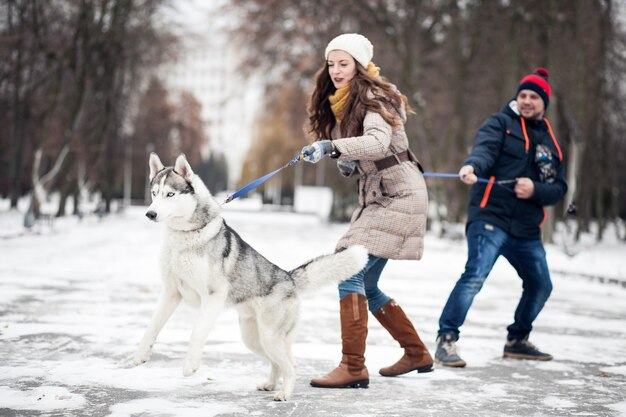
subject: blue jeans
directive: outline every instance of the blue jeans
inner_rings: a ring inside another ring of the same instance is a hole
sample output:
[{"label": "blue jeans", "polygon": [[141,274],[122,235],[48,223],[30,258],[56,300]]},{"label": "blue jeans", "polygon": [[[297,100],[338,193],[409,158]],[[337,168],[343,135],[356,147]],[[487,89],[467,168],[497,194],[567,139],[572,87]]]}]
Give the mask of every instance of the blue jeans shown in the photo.
[{"label": "blue jeans", "polygon": [[378,287],[378,283],[381,273],[389,259],[377,257],[373,255],[369,255],[368,261],[365,267],[359,272],[350,278],[340,283],[338,287],[340,299],[351,293],[358,293],[367,297],[369,311],[373,313],[381,309],[391,298],[384,294]]},{"label": "blue jeans", "polygon": [[458,339],[459,329],[464,322],[475,295],[479,292],[497,259],[500,255],[504,256],[515,269],[522,280],[523,288],[522,295],[514,315],[514,323],[507,327],[508,332],[507,340],[522,339],[528,336],[532,329],[532,324],[542,309],[552,290],[552,285],[548,268],[545,251],[540,239],[516,239],[503,230],[483,221],[476,221],[469,224],[467,229],[468,259],[463,273],[451,293],[440,317],[438,334],[451,333]]}]

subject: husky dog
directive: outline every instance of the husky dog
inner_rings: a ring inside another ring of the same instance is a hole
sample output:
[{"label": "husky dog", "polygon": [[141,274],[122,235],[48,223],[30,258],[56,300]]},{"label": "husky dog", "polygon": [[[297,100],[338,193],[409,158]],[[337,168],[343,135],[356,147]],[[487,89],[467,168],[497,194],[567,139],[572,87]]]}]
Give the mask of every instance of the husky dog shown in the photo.
[{"label": "husky dog", "polygon": [[161,266],[163,285],[156,309],[141,341],[133,362],[138,365],[147,361],[158,334],[181,300],[200,310],[192,332],[182,374],[189,377],[200,367],[203,345],[221,310],[230,304],[238,310],[240,329],[244,343],[252,351],[267,359],[272,364],[269,379],[257,386],[258,390],[272,391],[282,375],[283,383],[273,400],[285,401],[291,396],[295,382],[295,369],[291,349],[299,308],[298,295],[304,290],[347,279],[361,270],[367,262],[367,250],[361,246],[355,246],[341,252],[317,258],[289,272],[283,270],[263,257],[226,224],[220,213],[220,207],[202,181],[192,170],[184,155],[177,157],[174,167],[165,167],[157,155],[152,153],[149,161],[152,202],[146,214],[149,220],[166,222],[165,242],[161,256]]}]

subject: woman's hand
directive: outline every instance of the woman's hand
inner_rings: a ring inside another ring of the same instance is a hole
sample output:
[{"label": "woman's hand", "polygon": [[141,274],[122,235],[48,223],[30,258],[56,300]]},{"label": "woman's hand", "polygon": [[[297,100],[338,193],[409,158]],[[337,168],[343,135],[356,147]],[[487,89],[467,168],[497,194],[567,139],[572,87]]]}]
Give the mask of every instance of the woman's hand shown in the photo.
[{"label": "woman's hand", "polygon": [[357,164],[356,161],[348,161],[338,160],[337,162],[337,166],[340,172],[343,176],[347,177],[351,176],[354,172],[356,168]]},{"label": "woman's hand", "polygon": [[310,145],[303,147],[301,152],[305,161],[312,163],[316,163],[320,161],[324,156],[332,153],[334,149],[332,141],[328,140],[321,140],[315,142]]}]

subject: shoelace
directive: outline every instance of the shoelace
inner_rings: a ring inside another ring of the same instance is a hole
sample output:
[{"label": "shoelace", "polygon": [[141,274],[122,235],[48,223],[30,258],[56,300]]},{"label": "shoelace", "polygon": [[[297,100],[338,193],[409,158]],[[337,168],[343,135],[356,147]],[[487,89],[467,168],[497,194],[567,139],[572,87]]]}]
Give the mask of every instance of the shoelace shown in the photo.
[{"label": "shoelace", "polygon": [[448,342],[443,342],[442,345],[443,348],[449,356],[456,355],[457,353],[457,348],[455,343],[450,341]]}]

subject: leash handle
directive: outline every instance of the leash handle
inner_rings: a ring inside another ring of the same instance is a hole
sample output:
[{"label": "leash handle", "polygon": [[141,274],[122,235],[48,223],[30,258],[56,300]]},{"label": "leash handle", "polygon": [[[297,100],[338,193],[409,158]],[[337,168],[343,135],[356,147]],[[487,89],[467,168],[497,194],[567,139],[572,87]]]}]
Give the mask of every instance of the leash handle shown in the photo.
[{"label": "leash handle", "polygon": [[[448,173],[424,172],[423,175],[425,177],[430,177],[451,178],[460,178],[460,174]],[[490,180],[485,178],[477,177],[477,181],[483,183],[487,183],[487,184],[491,183],[499,185],[507,184],[516,182],[516,179],[501,180],[495,181]]]}]

